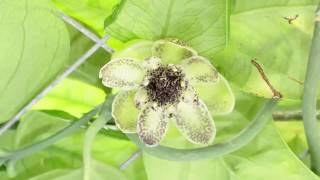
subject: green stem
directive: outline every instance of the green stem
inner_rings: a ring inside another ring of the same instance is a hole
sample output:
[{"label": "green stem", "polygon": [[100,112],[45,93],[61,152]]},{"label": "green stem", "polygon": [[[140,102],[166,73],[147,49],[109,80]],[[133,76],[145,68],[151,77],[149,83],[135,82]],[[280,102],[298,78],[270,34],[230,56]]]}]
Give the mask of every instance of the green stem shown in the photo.
[{"label": "green stem", "polygon": [[273,108],[276,104],[277,100],[271,99],[266,102],[256,115],[252,122],[243,130],[237,135],[228,141],[216,144],[207,147],[192,149],[178,149],[162,146],[160,145],[156,147],[146,147],[136,134],[126,134],[132,141],[146,152],[154,156],[164,159],[178,161],[186,161],[203,159],[212,158],[216,158],[228,154],[237,150],[249,143],[263,128],[266,124],[271,118],[270,114]]},{"label": "green stem", "polygon": [[70,134],[74,132],[91,119],[92,119],[92,117],[96,115],[100,108],[100,106],[99,106],[87,113],[81,118],[78,120],[74,122],[69,126],[63,129],[52,136],[49,137],[39,142],[17,150],[10,152],[9,152],[3,156],[0,156],[0,164],[10,160],[10,161],[14,160],[15,161],[23,158],[27,156],[35,153],[40,151],[53,144]]},{"label": "green stem", "polygon": [[314,172],[318,175],[320,175],[320,130],[317,123],[316,113],[317,95],[319,83],[320,61],[320,24],[319,20],[320,16],[320,5],[317,10],[317,15],[312,43],[307,70],[304,89],[303,102],[303,115],[305,132],[310,153],[311,157],[311,167]]},{"label": "green stem", "polygon": [[83,179],[85,180],[89,180],[91,175],[91,147],[95,137],[98,133],[105,125],[109,120],[100,116],[97,120],[95,120],[85,133],[85,137],[83,147],[83,162],[84,170]]},{"label": "green stem", "polygon": [[83,179],[86,180],[90,180],[91,174],[91,153],[92,141],[93,143],[95,137],[101,129],[103,129],[107,122],[111,120],[112,119],[111,112],[112,103],[114,98],[114,96],[110,96],[108,99],[103,105],[101,109],[102,112],[98,118],[98,119],[93,122],[86,132],[83,147],[83,170],[84,168]]}]

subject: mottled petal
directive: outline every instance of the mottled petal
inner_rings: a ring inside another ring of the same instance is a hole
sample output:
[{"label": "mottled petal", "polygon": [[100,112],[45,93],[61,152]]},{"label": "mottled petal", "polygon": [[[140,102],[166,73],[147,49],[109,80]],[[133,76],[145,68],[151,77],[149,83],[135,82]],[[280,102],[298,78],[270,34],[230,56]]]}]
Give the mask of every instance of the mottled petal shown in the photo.
[{"label": "mottled petal", "polygon": [[135,133],[136,131],[137,121],[139,113],[139,111],[135,106],[134,101],[135,91],[122,91],[116,96],[113,102],[112,109],[112,115],[118,128],[123,132],[126,133]]},{"label": "mottled petal", "polygon": [[216,131],[214,123],[212,117],[205,104],[200,100],[194,100],[196,101],[188,102],[182,101],[177,104],[177,114],[175,119],[176,124],[178,128],[185,137],[190,141],[196,144],[205,145],[212,143],[215,137]]},{"label": "mottled petal", "polygon": [[157,146],[164,136],[166,131],[168,122],[168,118],[165,114],[164,110],[163,109],[150,104],[144,108],[141,112],[139,116],[137,128],[137,132],[141,140],[148,146]]},{"label": "mottled petal", "polygon": [[176,41],[162,40],[160,40],[155,42],[152,48],[152,55],[158,57],[162,60],[163,64],[177,64],[181,62],[181,60],[197,55],[197,52],[192,49],[193,48],[187,47],[187,46]]},{"label": "mottled petal", "polygon": [[199,98],[195,90],[187,80],[186,83],[185,88],[181,96],[180,100],[176,106],[175,119],[176,124],[178,128],[187,139],[192,142],[196,144],[200,144],[204,145],[212,142],[215,136],[215,128],[214,123],[210,114],[207,109],[206,105]]},{"label": "mottled petal", "polygon": [[200,83],[202,82],[192,84],[196,91],[198,95],[204,102],[208,108],[212,115],[224,115],[228,114],[233,111],[235,104],[235,98],[231,88],[228,82],[222,75],[218,75],[220,76],[220,81],[216,83]]},{"label": "mottled petal", "polygon": [[183,63],[182,61],[181,66],[186,75],[186,76],[190,81],[191,83],[196,82],[208,82],[213,83],[218,81],[219,79],[219,74],[215,67],[214,68],[210,61],[203,57],[199,56],[193,56],[193,57],[183,60]]},{"label": "mottled petal", "polygon": [[138,109],[142,109],[143,108],[148,104],[149,100],[147,92],[145,88],[141,87],[137,90],[137,91],[134,98],[135,105]]},{"label": "mottled petal", "polygon": [[144,65],[142,66],[149,70],[153,70],[157,68],[161,65],[161,59],[157,57],[153,56],[148,58],[147,58],[143,61],[142,65]]},{"label": "mottled petal", "polygon": [[144,77],[145,72],[143,68],[140,64],[140,63],[132,59],[114,59],[101,68],[99,76],[102,80],[103,84],[108,87],[115,88],[120,88],[126,90],[137,88],[142,81]]}]

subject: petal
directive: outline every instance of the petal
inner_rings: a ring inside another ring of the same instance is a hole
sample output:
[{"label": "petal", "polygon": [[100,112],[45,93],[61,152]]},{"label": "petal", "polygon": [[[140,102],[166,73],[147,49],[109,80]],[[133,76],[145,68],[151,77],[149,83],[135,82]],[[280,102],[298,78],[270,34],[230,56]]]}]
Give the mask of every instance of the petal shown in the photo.
[{"label": "petal", "polygon": [[148,95],[146,90],[144,88],[140,87],[137,91],[134,98],[135,106],[139,109],[141,109],[145,107],[149,101]]},{"label": "petal", "polygon": [[194,83],[192,84],[200,98],[202,99],[208,108],[212,115],[224,115],[228,114],[233,111],[235,104],[235,98],[231,88],[227,80],[220,74],[219,73],[220,79],[220,81],[216,83]]},{"label": "petal", "polygon": [[152,56],[151,50],[153,45],[153,43],[152,41],[140,40],[134,40],[129,42],[125,45],[126,47],[121,51],[117,52],[112,55],[112,58],[133,58],[138,60],[141,61],[148,57]]},{"label": "petal", "polygon": [[152,57],[147,58],[143,61],[142,65],[144,65],[142,66],[149,70],[153,70],[157,68],[161,65],[161,59],[157,57],[152,56]]},{"label": "petal", "polygon": [[214,123],[209,111],[208,110],[205,104],[200,100],[195,100],[197,101],[188,102],[182,101],[177,104],[177,111],[175,121],[178,128],[185,137],[190,141],[196,144],[205,145],[212,143],[215,137],[216,133],[216,131]]},{"label": "petal", "polygon": [[213,83],[218,81],[219,79],[219,74],[215,67],[213,67],[209,60],[206,59],[206,58],[199,56],[194,56],[185,60],[181,63],[181,66],[185,73],[187,78],[192,82],[190,83],[197,82],[208,82]]},{"label": "petal", "polygon": [[156,107],[150,104],[149,103],[141,112],[139,116],[137,128],[137,132],[141,140],[148,146],[157,146],[164,136],[167,128],[168,122],[168,118],[165,116],[164,111],[162,108]]},{"label": "petal", "polygon": [[139,85],[142,81],[144,77],[145,71],[144,71],[142,66],[136,61],[132,59],[128,59],[123,58],[125,59],[114,59],[101,68],[100,72],[99,77],[102,78],[102,82],[105,86],[113,88],[120,88],[125,90],[129,90],[138,87]]},{"label": "petal", "polygon": [[112,105],[112,115],[118,128],[123,132],[126,133],[134,133],[136,132],[137,120],[139,114],[139,110],[135,107],[134,103],[134,99],[135,91],[121,91],[123,92],[119,92],[119,93],[115,98]]},{"label": "petal", "polygon": [[152,55],[158,57],[162,60],[163,64],[176,64],[180,63],[181,60],[197,55],[197,52],[192,49],[193,48],[188,47],[183,44],[166,40],[160,40],[155,42],[152,48]]}]

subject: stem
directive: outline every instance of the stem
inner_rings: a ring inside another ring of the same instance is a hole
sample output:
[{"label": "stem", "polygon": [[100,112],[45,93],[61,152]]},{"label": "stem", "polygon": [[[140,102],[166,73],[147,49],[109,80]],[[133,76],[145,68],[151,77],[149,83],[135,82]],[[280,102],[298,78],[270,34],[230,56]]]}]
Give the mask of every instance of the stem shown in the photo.
[{"label": "stem", "polygon": [[303,100],[303,115],[305,132],[311,158],[311,169],[318,175],[320,175],[320,130],[317,123],[316,113],[317,95],[319,83],[320,61],[320,22],[316,20],[320,17],[320,6],[319,6],[316,13],[316,19],[314,33],[310,52],[309,59],[305,81]]},{"label": "stem", "polygon": [[278,101],[275,99],[269,99],[263,106],[256,115],[255,117],[249,125],[237,135],[228,141],[216,144],[207,147],[192,149],[177,149],[169,147],[162,146],[160,145],[156,147],[146,147],[136,134],[127,134],[128,137],[138,146],[146,152],[154,156],[164,159],[178,161],[186,161],[203,159],[212,158],[216,158],[228,154],[237,150],[241,148],[247,144],[256,137],[256,136],[263,128],[266,124],[271,118],[270,115],[271,111]]},{"label": "stem", "polygon": [[100,108],[100,105],[92,110],[88,113],[87,113],[81,118],[77,121],[74,122],[69,126],[61,130],[52,136],[49,137],[39,142],[25,147],[11,152],[3,156],[0,156],[0,164],[1,164],[9,160],[11,160],[9,161],[16,160],[15,161],[23,158],[27,156],[35,153],[40,151],[53,144],[70,134],[81,128],[82,125],[89,121],[92,117],[96,115]]},{"label": "stem", "polygon": [[102,112],[97,120],[95,120],[85,133],[85,137],[83,147],[83,166],[84,164],[83,170],[84,168],[83,179],[86,180],[90,180],[91,174],[91,153],[92,141],[93,143],[95,137],[101,129],[103,129],[107,122],[111,120],[112,119],[111,110],[112,104],[114,97],[112,94],[108,99],[103,105],[101,109]]},{"label": "stem", "polygon": [[107,119],[101,116],[96,120],[95,120],[85,133],[85,137],[83,147],[83,164],[84,168],[83,179],[86,180],[90,180],[91,172],[91,147],[95,137],[98,133],[105,125],[110,119],[111,118]]}]

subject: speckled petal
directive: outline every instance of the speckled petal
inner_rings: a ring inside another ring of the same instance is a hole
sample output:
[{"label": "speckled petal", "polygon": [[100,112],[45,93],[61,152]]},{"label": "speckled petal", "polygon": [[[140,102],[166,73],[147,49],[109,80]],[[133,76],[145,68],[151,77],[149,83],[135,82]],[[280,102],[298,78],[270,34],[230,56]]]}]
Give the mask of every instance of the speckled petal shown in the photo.
[{"label": "speckled petal", "polygon": [[161,65],[161,59],[157,57],[153,56],[152,57],[146,58],[142,63],[143,67],[144,67],[149,70],[153,70],[157,68]]},{"label": "speckled petal", "polygon": [[126,90],[137,88],[143,79],[144,77],[145,72],[143,68],[140,64],[140,63],[132,59],[127,59],[123,58],[125,59],[114,59],[101,68],[99,76],[102,80],[103,84],[108,87],[115,88],[120,88]]},{"label": "speckled petal", "polygon": [[200,82],[196,83],[192,83],[192,84],[198,95],[200,99],[202,99],[213,116],[214,115],[225,115],[230,113],[233,111],[235,104],[235,98],[232,90],[227,80],[221,75],[220,76],[219,74],[220,78],[219,82],[215,83],[204,83]]},{"label": "speckled petal", "polygon": [[139,111],[135,106],[134,101],[135,91],[121,91],[123,92],[119,92],[119,93],[115,98],[112,105],[112,115],[118,128],[123,132],[126,133],[135,133],[136,131],[137,121],[139,113]]},{"label": "speckled petal", "polygon": [[141,87],[137,90],[137,91],[134,98],[135,105],[138,109],[142,109],[143,108],[148,104],[149,100],[147,92],[145,88]]},{"label": "speckled petal", "polygon": [[175,120],[176,124],[178,128],[185,137],[190,141],[196,144],[205,145],[212,143],[215,137],[216,131],[214,123],[211,115],[206,106],[202,101],[198,99],[194,99],[193,101],[180,101],[177,105],[177,110]]},{"label": "speckled petal", "polygon": [[163,109],[158,107],[154,107],[154,106],[150,104],[144,108],[141,112],[139,116],[137,128],[137,132],[141,140],[148,146],[154,146],[158,145],[163,138],[165,134],[167,127],[168,123],[168,119]]},{"label": "speckled petal", "polygon": [[178,64],[184,59],[197,55],[197,52],[191,48],[183,44],[176,41],[162,40],[160,40],[155,42],[152,48],[152,55],[160,58],[161,59],[163,64]]},{"label": "speckled petal", "polygon": [[196,82],[208,82],[213,83],[218,81],[219,79],[219,74],[215,67],[210,63],[210,61],[203,57],[199,56],[193,56],[193,57],[186,59],[182,61],[181,66],[187,77],[191,83]]}]

